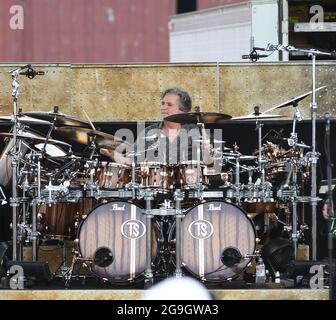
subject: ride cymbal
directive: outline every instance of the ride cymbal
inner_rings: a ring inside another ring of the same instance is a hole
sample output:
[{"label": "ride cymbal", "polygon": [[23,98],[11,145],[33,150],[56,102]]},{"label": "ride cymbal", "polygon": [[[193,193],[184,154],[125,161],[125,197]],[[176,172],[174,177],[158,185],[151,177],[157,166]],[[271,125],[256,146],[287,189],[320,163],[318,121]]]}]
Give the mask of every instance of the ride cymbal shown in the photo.
[{"label": "ride cymbal", "polygon": [[[38,124],[38,125],[42,124],[46,125],[50,125],[50,122],[48,121],[43,120],[34,118],[28,116],[18,115],[17,118],[18,122],[19,122],[27,124]],[[13,116],[1,116],[0,118],[0,122],[11,123],[13,119]]]},{"label": "ride cymbal", "polygon": [[59,127],[54,129],[64,138],[77,143],[87,145],[91,143],[94,139],[97,146],[101,148],[114,149],[121,145],[129,146],[129,144],[125,141],[110,134],[96,130],[91,130],[93,129],[74,127],[76,128],[68,127]]},{"label": "ride cymbal", "polygon": [[42,120],[48,121],[54,123],[58,126],[73,126],[78,127],[91,128],[91,126],[89,122],[75,117],[58,112],[24,112],[23,115]]},{"label": "ride cymbal", "polygon": [[[34,143],[37,143],[44,142],[47,140],[47,143],[54,144],[63,145],[69,147],[71,147],[72,146],[67,143],[62,141],[51,139],[47,139],[44,137],[35,136],[35,135],[31,133],[26,132],[22,134],[16,134],[16,138],[19,139],[24,140],[28,140]],[[13,137],[13,133],[0,133],[0,136],[7,137]]]},{"label": "ride cymbal", "polygon": [[168,121],[173,122],[185,124],[198,124],[196,123],[211,124],[218,123],[224,120],[230,120],[232,117],[229,115],[220,113],[210,112],[193,112],[189,113],[182,113],[169,116],[164,118],[164,121]]}]

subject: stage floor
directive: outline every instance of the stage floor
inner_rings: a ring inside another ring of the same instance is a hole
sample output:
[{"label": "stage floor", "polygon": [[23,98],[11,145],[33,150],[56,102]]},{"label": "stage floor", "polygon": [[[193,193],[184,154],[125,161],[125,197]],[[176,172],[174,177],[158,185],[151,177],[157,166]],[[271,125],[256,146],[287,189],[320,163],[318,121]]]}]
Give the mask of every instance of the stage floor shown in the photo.
[{"label": "stage floor", "polygon": [[[137,300],[141,299],[145,292],[145,290],[133,290],[121,289],[117,290],[93,289],[80,290],[76,289],[69,289],[67,290],[0,290],[0,300]],[[302,289],[246,289],[248,290],[234,289],[230,290],[226,289],[225,290],[218,289],[214,290],[209,290],[215,300],[328,300],[329,298],[327,289],[320,290]]]}]

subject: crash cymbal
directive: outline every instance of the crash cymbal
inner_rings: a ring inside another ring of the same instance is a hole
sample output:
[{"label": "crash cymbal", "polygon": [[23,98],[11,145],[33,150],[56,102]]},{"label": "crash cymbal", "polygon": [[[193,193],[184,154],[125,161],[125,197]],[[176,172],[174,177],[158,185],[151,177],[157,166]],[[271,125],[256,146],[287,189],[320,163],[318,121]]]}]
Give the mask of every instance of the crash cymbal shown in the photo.
[{"label": "crash cymbal", "polygon": [[285,117],[283,115],[279,115],[269,114],[260,113],[258,114],[251,114],[246,116],[242,116],[234,117],[230,120],[261,120],[274,119],[281,118]]},{"label": "crash cymbal", "polygon": [[[39,124],[50,125],[50,122],[44,120],[33,118],[28,116],[18,115],[17,118],[18,121],[22,123],[29,124]],[[12,123],[13,116],[1,116],[0,118],[0,122]]]},{"label": "crash cymbal", "polygon": [[226,114],[211,112],[193,112],[189,113],[182,113],[169,116],[163,119],[166,121],[174,122],[178,123],[187,124],[198,124],[196,123],[211,124],[218,123],[224,120],[230,120],[231,116]]},{"label": "crash cymbal", "polygon": [[66,115],[59,112],[26,112],[22,114],[33,118],[34,118],[51,122],[53,122],[58,126],[71,126],[89,128],[91,127],[90,123],[87,121],[76,118],[72,116]]},{"label": "crash cymbal", "polygon": [[86,145],[90,144],[94,138],[97,145],[101,148],[114,149],[123,144],[126,146],[130,145],[127,142],[114,136],[110,134],[95,130],[87,128],[75,127],[76,128],[68,127],[59,127],[55,129],[62,137],[71,141]]},{"label": "crash cymbal", "polygon": [[80,143],[78,144],[83,144],[87,145],[91,143],[92,139],[93,138],[87,134],[93,131],[92,130],[92,129],[87,128],[75,127],[58,127],[54,130],[58,133],[64,138],[70,141]]},{"label": "crash cymbal", "polygon": [[[309,91],[309,92],[293,98],[287,101],[280,104],[269,109],[264,112],[265,113],[272,111],[276,109],[280,109],[288,106],[292,106],[296,107],[300,101],[307,97],[308,96],[313,92],[311,91]],[[327,87],[329,86],[323,86],[316,89],[316,92]]]},{"label": "crash cymbal", "polygon": [[[45,142],[47,138],[43,137],[35,136],[34,134],[27,132],[24,133],[15,135],[17,136],[15,137],[18,139],[30,141],[30,142],[35,143]],[[48,139],[48,143],[51,144],[63,145],[64,146],[70,147],[72,146],[62,141],[52,139]],[[13,137],[13,133],[0,133],[0,136],[7,137]]]}]

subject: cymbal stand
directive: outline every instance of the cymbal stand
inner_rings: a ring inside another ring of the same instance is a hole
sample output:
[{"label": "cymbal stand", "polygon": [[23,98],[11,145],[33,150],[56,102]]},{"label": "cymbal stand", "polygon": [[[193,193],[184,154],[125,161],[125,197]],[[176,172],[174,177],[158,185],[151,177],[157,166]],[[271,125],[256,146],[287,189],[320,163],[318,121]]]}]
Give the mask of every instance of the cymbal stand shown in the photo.
[{"label": "cymbal stand", "polygon": [[37,261],[37,242],[39,233],[37,231],[37,205],[40,205],[42,201],[41,196],[41,160],[43,156],[43,150],[42,152],[38,152],[36,153],[37,163],[37,175],[36,179],[37,185],[37,192],[36,196],[31,202],[31,217],[32,231],[30,235],[30,240],[32,240],[32,260],[33,262]]},{"label": "cymbal stand", "polygon": [[201,143],[205,143],[204,142],[206,139],[205,135],[203,138],[204,125],[200,120],[200,107],[196,106],[198,107],[195,107],[196,112],[198,112],[197,127],[199,128],[200,138],[198,142],[197,143],[197,164],[196,183],[196,189],[197,197],[200,198],[201,198],[202,187],[201,176],[201,168],[200,164],[201,160]]},{"label": "cymbal stand", "polygon": [[311,199],[310,203],[312,208],[312,259],[315,260],[317,259],[317,215],[316,217],[317,211],[317,164],[319,157],[318,153],[316,151],[316,124],[317,114],[316,91],[316,59],[317,55],[321,55],[326,56],[333,57],[334,53],[327,52],[323,52],[315,49],[299,49],[292,46],[276,45],[268,45],[267,51],[274,51],[276,50],[280,51],[299,52],[308,54],[312,61],[312,96],[311,105],[312,133],[312,150],[310,154],[309,160],[311,164]]},{"label": "cymbal stand", "polygon": [[135,152],[131,152],[127,154],[129,155],[127,156],[131,157],[132,161],[131,162],[131,183],[132,195],[132,199],[135,200],[136,198],[136,186],[137,188],[136,181],[136,156],[139,155]]},{"label": "cymbal stand", "polygon": [[[22,207],[22,221],[18,226],[18,252],[19,260],[23,260],[23,247],[24,233],[30,231],[27,225],[27,213],[25,201],[24,201]],[[26,193],[29,188],[28,177],[28,171],[24,170],[22,172],[23,177],[22,188],[22,196],[23,200],[27,199],[26,198]]]},{"label": "cymbal stand", "polygon": [[51,136],[51,132],[53,131],[55,127],[55,123],[57,119],[56,117],[56,115],[51,123],[50,127],[46,136],[45,141],[43,147],[41,151],[42,153],[42,157],[45,153],[48,141],[49,140]]},{"label": "cymbal stand", "polygon": [[256,120],[256,130],[258,130],[258,147],[259,151],[258,156],[259,172],[261,173],[261,182],[263,186],[265,182],[265,160],[262,154],[262,130],[263,124],[258,120]]},{"label": "cymbal stand", "polygon": [[152,211],[151,204],[154,199],[153,195],[153,191],[149,189],[146,189],[145,191],[144,198],[145,202],[146,200],[146,208],[145,212],[146,216],[146,269],[144,273],[145,279],[145,288],[149,287],[153,284],[154,280],[152,266],[152,231],[151,233],[152,227],[152,220],[153,216]]},{"label": "cymbal stand", "polygon": [[235,160],[235,179],[236,197],[237,203],[239,206],[241,201],[240,186],[240,158],[238,155]]},{"label": "cymbal stand", "polygon": [[297,165],[293,159],[290,164],[292,169],[292,189],[293,193],[291,198],[292,208],[292,229],[291,238],[293,242],[294,252],[294,257],[296,257],[297,253],[297,248],[298,236],[299,236],[297,227],[298,223],[297,206],[297,194],[298,196],[297,187]]},{"label": "cymbal stand", "polygon": [[175,277],[178,278],[182,277],[183,275],[181,267],[182,266],[181,249],[181,241],[182,237],[181,232],[181,223],[183,216],[181,207],[181,203],[183,200],[183,192],[180,191],[182,190],[177,189],[174,193],[174,198],[176,206],[176,220],[175,218],[176,224],[175,226],[176,242],[175,252],[176,256],[176,266],[174,274]]}]

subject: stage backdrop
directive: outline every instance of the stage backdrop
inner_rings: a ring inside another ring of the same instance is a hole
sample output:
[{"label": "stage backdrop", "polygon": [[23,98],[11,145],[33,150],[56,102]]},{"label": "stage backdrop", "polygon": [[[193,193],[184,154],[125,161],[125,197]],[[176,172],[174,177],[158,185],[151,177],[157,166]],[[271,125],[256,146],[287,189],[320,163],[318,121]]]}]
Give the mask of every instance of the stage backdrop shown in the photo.
[{"label": "stage backdrop", "polygon": [[[160,94],[166,87],[177,86],[182,87],[190,93],[193,99],[193,106],[200,106],[202,111],[227,113],[235,117],[251,113],[256,105],[260,105],[260,110],[264,111],[311,90],[312,84],[311,63],[306,62],[242,64],[173,64],[105,65],[55,64],[36,64],[32,66],[37,70],[46,72],[44,76],[38,76],[31,80],[24,76],[19,76],[20,90],[18,105],[24,111],[51,111],[54,106],[59,106],[61,112],[81,118],[85,118],[83,108],[93,121],[113,122],[118,121],[154,121],[160,118]],[[316,87],[328,85],[326,89],[321,90],[317,93],[318,113],[320,119],[327,110],[335,116],[336,62],[318,62],[316,70]],[[0,115],[10,115],[13,111],[12,96],[12,83],[10,71],[19,65],[0,64]],[[306,120],[311,117],[310,105],[311,98],[308,97],[299,104],[301,113]],[[272,112],[284,115],[290,120],[293,116],[293,108],[288,107]]]}]

